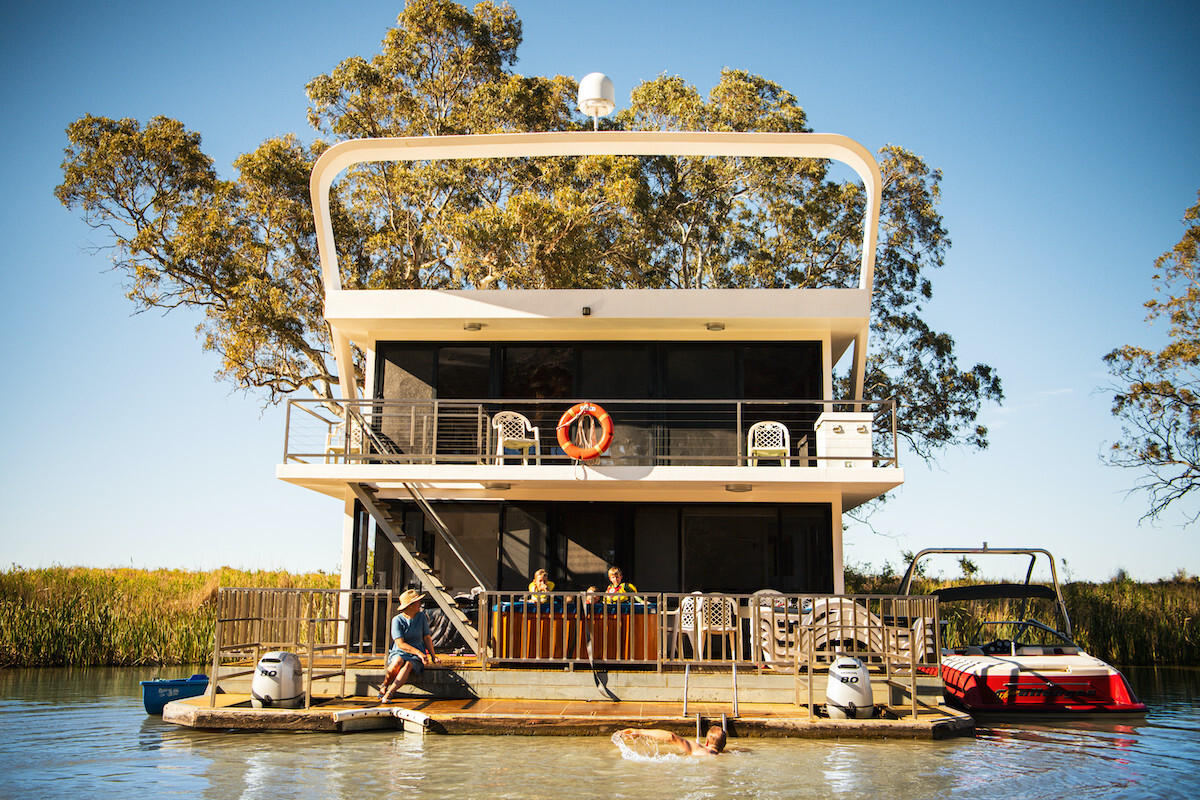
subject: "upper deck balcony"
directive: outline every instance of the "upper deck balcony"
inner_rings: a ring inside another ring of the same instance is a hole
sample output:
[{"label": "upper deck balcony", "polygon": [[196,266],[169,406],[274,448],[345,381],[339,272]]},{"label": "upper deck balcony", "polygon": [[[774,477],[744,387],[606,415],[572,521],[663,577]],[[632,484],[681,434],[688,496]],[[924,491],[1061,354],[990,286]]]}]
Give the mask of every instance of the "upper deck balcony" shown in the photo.
[{"label": "upper deck balcony", "polygon": [[[430,496],[461,499],[698,499],[761,500],[818,500],[840,495],[843,508],[851,508],[901,484],[904,475],[898,464],[895,403],[842,401],[598,400],[614,421],[612,445],[600,456],[582,463],[568,456],[559,444],[557,429],[572,400],[378,400],[332,404],[297,400],[289,403],[284,458],[277,475],[284,480],[341,497],[348,483],[368,483],[384,493],[402,494],[403,483],[415,482]],[[533,427],[525,436],[533,444],[523,451],[503,445],[495,421],[502,412],[520,413]],[[751,432],[756,422],[777,422],[786,433],[786,454],[757,449]]]},{"label": "upper deck balcony", "polygon": [[[277,477],[342,498],[350,483],[370,484],[385,497],[415,483],[431,498],[826,502],[850,509],[904,482],[896,460],[895,408],[865,399],[864,383],[882,177],[870,152],[847,138],[828,134],[620,131],[480,135],[348,141],[332,146],[317,162],[310,182],[329,322],[342,399],[325,403],[290,403],[284,458]],[[343,287],[329,206],[332,183],[344,169],[371,162],[576,156],[588,155],[830,159],[849,165],[863,181],[862,263],[853,285],[823,288],[739,289],[354,290]],[[582,398],[603,405],[615,420],[614,443],[602,457],[580,463],[557,450],[556,430],[561,413]],[[514,389],[506,375],[516,349],[575,348],[573,380],[540,395],[534,388]],[[727,359],[724,387],[673,386],[671,357],[687,348],[692,369],[709,369],[698,348],[710,347],[740,353]],[[522,413],[539,432],[536,456],[503,458],[498,454],[493,421],[505,409]],[[764,419],[784,423],[790,439],[784,464],[754,458],[747,441],[751,425]],[[438,355],[450,351],[474,358],[468,350],[489,351],[486,377],[447,389]],[[646,355],[643,384],[617,390],[611,377],[621,366],[621,347]],[[763,374],[803,374],[806,388],[783,395],[761,386]],[[763,352],[797,346],[810,348],[812,357],[763,364]],[[840,363],[849,379],[850,400],[835,400],[834,374]],[[758,348],[756,386],[750,386],[746,348]],[[830,443],[847,431],[859,439],[851,454]],[[366,354],[367,375],[357,374],[355,348]],[[861,415],[839,425],[838,412]],[[359,400],[362,385],[377,399]],[[588,360],[600,348],[608,351],[600,361]]]}]

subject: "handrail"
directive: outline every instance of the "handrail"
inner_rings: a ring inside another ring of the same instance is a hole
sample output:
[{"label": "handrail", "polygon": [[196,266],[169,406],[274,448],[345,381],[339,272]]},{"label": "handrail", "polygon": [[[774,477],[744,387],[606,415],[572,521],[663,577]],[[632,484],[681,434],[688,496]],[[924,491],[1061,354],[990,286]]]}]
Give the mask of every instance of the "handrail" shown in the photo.
[{"label": "handrail", "polygon": [[[743,666],[759,673],[793,673],[795,705],[814,707],[814,674],[826,671],[842,654],[857,657],[886,685],[906,690],[913,715],[918,711],[918,676],[940,674],[939,610],[936,596],[796,594],[648,593],[610,595],[584,592],[546,592],[533,599],[528,591],[481,593],[478,628],[483,641],[478,653],[482,670],[504,664],[550,665],[597,669],[617,665],[663,668]],[[210,705],[215,705],[219,682],[255,672],[238,668],[249,657],[256,666],[262,650],[288,649],[305,654],[306,703],[311,703],[313,683],[341,677],[344,696],[348,657],[382,658],[389,646],[387,624],[394,594],[386,590],[221,588],[218,595]],[[731,639],[719,640],[727,631],[710,628],[695,614],[689,619],[682,613],[686,600],[695,612],[704,603],[721,604],[732,599],[737,607]],[[333,665],[317,665],[317,656],[332,651],[341,656]],[[713,639],[698,653],[702,636]]]},{"label": "handrail", "polygon": [[[262,652],[286,649],[306,654],[304,682],[307,707],[311,702],[313,681],[341,677],[341,694],[345,693],[347,658],[352,654],[364,657],[386,653],[388,648],[386,621],[394,593],[388,590],[357,589],[257,588],[225,587],[218,591],[209,704],[214,707],[220,681],[254,673]],[[341,657],[336,669],[317,673],[316,655],[335,650]],[[226,663],[243,664],[248,655],[254,665],[250,668],[222,672]],[[340,613],[343,598],[348,599],[349,617]],[[384,624],[383,641],[374,641],[382,620]]]},{"label": "handrail", "polygon": [[[608,451],[591,463],[596,466],[748,466],[755,461],[774,468],[782,460],[750,456],[745,440],[755,422],[770,419],[782,422],[790,430],[791,446],[787,466],[803,467],[898,467],[897,401],[873,401],[829,399],[683,400],[641,400],[597,399],[614,417],[616,437]],[[543,423],[538,464],[550,466],[574,463],[559,449],[550,429],[572,399],[482,399],[450,400],[377,399],[349,401],[289,400],[284,463],[501,465],[510,457],[499,454],[489,417],[503,411],[516,411]],[[831,437],[843,427],[820,423],[844,411],[871,416],[867,424],[856,423],[867,435],[858,434],[853,454],[834,447]],[[346,426],[332,445],[333,432],[338,425]],[[292,404],[304,413],[290,414]]]}]

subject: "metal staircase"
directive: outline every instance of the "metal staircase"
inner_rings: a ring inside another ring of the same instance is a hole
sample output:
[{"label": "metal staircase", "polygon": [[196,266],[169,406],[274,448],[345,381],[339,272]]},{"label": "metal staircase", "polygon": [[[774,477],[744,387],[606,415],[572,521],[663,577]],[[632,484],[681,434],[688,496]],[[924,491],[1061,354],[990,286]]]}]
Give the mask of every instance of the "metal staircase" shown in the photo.
[{"label": "metal staircase", "polygon": [[[400,523],[379,500],[374,489],[367,484],[358,483],[350,485],[358,500],[375,521],[379,532],[386,536],[412,573],[418,577],[425,592],[438,605],[473,652],[480,652],[479,633],[457,604],[437,575],[437,571],[425,560],[426,555],[418,552],[416,538],[407,534]],[[415,485],[405,483],[405,487],[434,529],[479,585],[488,591],[492,588],[446,526]]]}]

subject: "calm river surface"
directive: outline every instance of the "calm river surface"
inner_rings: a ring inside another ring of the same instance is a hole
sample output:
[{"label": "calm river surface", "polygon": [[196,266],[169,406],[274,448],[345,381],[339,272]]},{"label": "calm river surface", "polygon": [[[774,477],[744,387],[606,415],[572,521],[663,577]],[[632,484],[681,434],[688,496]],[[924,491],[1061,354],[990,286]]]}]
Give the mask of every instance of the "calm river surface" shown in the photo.
[{"label": "calm river surface", "polygon": [[1019,722],[983,720],[974,738],[935,742],[877,741],[731,740],[734,752],[717,759],[625,760],[608,738],[406,736],[395,731],[348,734],[220,733],[192,732],[144,715],[137,681],[154,677],[183,677],[188,670],[171,668],[156,675],[149,669],[0,670],[0,797],[239,798],[397,798],[430,797],[576,800],[580,798],[885,798],[889,800],[972,794],[988,798],[1190,798],[1200,795],[1200,669],[1129,669],[1136,692],[1152,709],[1144,719],[1109,721]]}]

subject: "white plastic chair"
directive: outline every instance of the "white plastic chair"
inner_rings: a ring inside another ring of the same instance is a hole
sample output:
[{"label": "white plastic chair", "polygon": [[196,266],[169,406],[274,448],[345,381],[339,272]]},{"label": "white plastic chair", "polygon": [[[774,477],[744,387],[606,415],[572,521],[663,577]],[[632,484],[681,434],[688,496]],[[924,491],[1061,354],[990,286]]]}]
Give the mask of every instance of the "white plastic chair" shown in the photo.
[{"label": "white plastic chair", "polygon": [[346,431],[346,423],[342,421],[333,426],[327,431],[324,455],[324,463],[340,463],[349,454],[361,452],[360,436],[358,427],[353,428],[349,443],[347,442]]},{"label": "white plastic chair", "polygon": [[[810,611],[804,615],[803,624],[805,637],[811,637],[813,651],[821,651],[822,655],[816,657],[818,661],[827,660],[831,662],[842,652],[859,657],[863,661],[876,660],[885,649],[885,636],[887,632],[882,621],[878,616],[849,598],[844,597],[816,598]],[[898,648],[893,636],[888,639],[893,651]]]},{"label": "white plastic chair", "polygon": [[540,464],[540,441],[539,428],[532,426],[526,417],[516,412],[503,411],[495,414],[492,420],[492,426],[497,432],[497,449],[498,463],[504,463],[505,450],[516,450],[521,453],[522,463],[527,464],[531,450],[536,458],[535,463]]},{"label": "white plastic chair", "polygon": [[785,661],[791,663],[791,651],[794,646],[794,640],[789,644],[789,627],[786,612],[787,600],[783,594],[774,589],[763,589],[754,593],[750,600],[751,630],[764,663]]},{"label": "white plastic chair", "polygon": [[747,440],[747,450],[750,466],[757,466],[758,458],[773,459],[778,459],[782,466],[790,466],[790,437],[787,427],[782,423],[774,421],[764,421],[755,424],[749,430]]},{"label": "white plastic chair", "polygon": [[709,638],[713,636],[726,637],[726,656],[731,653],[740,661],[741,628],[737,601],[727,597],[707,597],[696,595],[681,599],[678,631],[688,638],[696,658],[704,660]]}]

